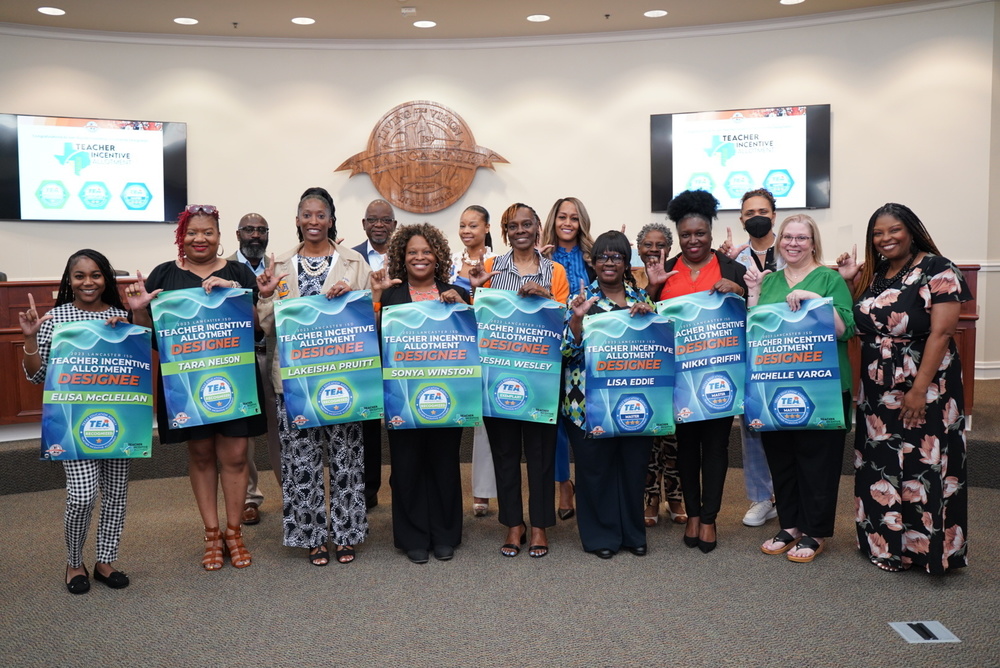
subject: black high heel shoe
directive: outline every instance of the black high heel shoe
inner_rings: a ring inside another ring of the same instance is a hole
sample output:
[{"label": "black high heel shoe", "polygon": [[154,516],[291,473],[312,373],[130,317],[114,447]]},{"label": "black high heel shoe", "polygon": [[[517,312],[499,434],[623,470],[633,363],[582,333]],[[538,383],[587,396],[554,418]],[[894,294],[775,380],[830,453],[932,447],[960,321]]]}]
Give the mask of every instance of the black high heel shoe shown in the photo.
[{"label": "black high heel shoe", "polygon": [[701,551],[706,554],[714,550],[717,545],[717,540],[709,541],[705,541],[700,539],[701,528],[707,526],[715,528],[714,523],[710,524],[702,523],[699,528],[699,535],[698,546]]},{"label": "black high heel shoe", "polygon": [[[699,546],[699,539],[698,535],[693,536],[689,536],[686,534],[687,526],[685,528],[685,533],[683,536],[683,541],[686,546],[690,548],[695,548]],[[690,525],[691,520],[696,518],[689,518],[687,524]],[[700,522],[699,524],[699,532],[700,530]]]}]

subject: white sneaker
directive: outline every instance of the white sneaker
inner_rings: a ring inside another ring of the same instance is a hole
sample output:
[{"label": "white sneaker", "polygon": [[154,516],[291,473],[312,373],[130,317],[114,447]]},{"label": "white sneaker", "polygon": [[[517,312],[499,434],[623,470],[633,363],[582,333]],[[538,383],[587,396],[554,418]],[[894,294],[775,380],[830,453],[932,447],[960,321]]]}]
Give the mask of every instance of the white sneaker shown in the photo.
[{"label": "white sneaker", "polygon": [[747,526],[755,527],[764,525],[767,521],[777,517],[777,512],[772,501],[766,500],[753,503],[748,510],[742,520],[743,524]]}]

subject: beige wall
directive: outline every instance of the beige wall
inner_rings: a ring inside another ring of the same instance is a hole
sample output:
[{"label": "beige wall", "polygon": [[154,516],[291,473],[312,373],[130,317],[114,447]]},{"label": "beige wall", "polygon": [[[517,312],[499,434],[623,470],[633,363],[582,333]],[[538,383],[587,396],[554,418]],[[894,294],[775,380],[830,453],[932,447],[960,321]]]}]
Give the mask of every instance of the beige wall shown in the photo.
[{"label": "beige wall", "polygon": [[[256,209],[272,222],[272,249],[279,252],[294,243],[293,217],[297,195],[308,185],[324,185],[336,196],[340,231],[352,245],[363,239],[359,223],[366,203],[378,195],[367,177],[332,172],[342,161],[363,149],[374,123],[391,107],[412,99],[434,100],[453,108],[469,123],[479,144],[493,148],[511,162],[492,172],[481,169],[470,191],[452,208],[428,217],[399,212],[402,223],[427,219],[446,230],[455,244],[458,213],[468,204],[481,203],[497,215],[513,200],[529,201],[543,217],[554,198],[574,194],[586,202],[598,232],[627,224],[630,231],[661,217],[649,213],[648,117],[653,113],[769,105],[831,103],[833,111],[832,208],[811,212],[821,225],[829,257],[861,240],[869,214],[886,200],[907,203],[923,218],[946,255],[958,262],[990,263],[1000,257],[1000,242],[989,235],[991,187],[1000,177],[992,171],[999,141],[989,132],[1000,118],[993,100],[997,73],[995,2],[817,25],[793,24],[733,32],[666,33],[655,39],[613,42],[579,40],[541,45],[497,42],[478,48],[346,48],[197,43],[113,43],[0,32],[0,96],[2,112],[184,121],[188,123],[189,201],[217,203],[223,215],[224,238],[230,238],[240,214]],[[122,268],[146,270],[173,256],[171,227],[145,224],[108,225],[0,223],[0,268],[16,279],[57,276],[68,253],[84,245],[100,249]],[[989,342],[981,330],[978,359],[984,372],[1000,365],[1000,342]],[[1000,317],[1000,301],[989,299],[989,272],[980,295],[984,325]],[[723,214],[717,240],[736,217]]]}]

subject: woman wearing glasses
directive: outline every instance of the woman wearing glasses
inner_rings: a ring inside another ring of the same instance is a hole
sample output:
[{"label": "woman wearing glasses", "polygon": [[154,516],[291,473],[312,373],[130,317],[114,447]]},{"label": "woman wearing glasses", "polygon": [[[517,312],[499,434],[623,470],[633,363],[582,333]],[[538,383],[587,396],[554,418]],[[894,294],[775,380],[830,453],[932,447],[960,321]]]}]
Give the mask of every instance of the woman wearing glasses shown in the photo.
[{"label": "woman wearing glasses", "polygon": [[[241,524],[248,478],[247,446],[249,438],[264,434],[267,429],[265,413],[233,420],[191,427],[179,427],[170,423],[164,398],[163,379],[161,374],[158,379],[157,416],[159,439],[163,444],[188,442],[189,474],[194,494],[205,528],[205,549],[201,565],[206,570],[219,570],[223,565],[224,550],[229,553],[232,565],[238,569],[251,565],[251,555],[243,544]],[[244,288],[253,290],[255,299],[257,292],[256,278],[250,268],[239,262],[221,258],[219,216],[216,207],[209,205],[190,205],[179,216],[175,236],[179,258],[156,266],[143,283],[140,273],[138,283],[126,292],[135,324],[153,327],[147,306],[161,291],[201,287],[208,293],[214,288]],[[224,533],[220,532],[217,503],[217,490],[220,479],[224,498],[227,526]],[[260,397],[262,387],[258,374],[257,389]]]},{"label": "woman wearing glasses", "polygon": [[621,232],[610,231],[599,235],[592,248],[591,263],[597,278],[588,286],[580,285],[579,293],[569,302],[562,348],[565,380],[563,412],[576,462],[578,525],[584,550],[604,559],[610,559],[622,548],[643,557],[647,552],[643,497],[645,489],[645,476],[652,446],[652,437],[634,436],[587,440],[585,429],[585,360],[583,348],[583,319],[585,315],[625,309],[632,315],[651,313],[655,307],[645,291],[636,287],[630,270],[631,250],[628,239]]},{"label": "woman wearing glasses", "polygon": [[[555,524],[555,512],[553,507],[556,425],[539,424],[502,418],[485,417],[484,421],[491,445],[497,484],[498,520],[509,529],[500,553],[506,557],[516,557],[528,537],[523,513],[520,464],[523,451],[527,463],[529,494],[529,518],[532,523],[529,556],[540,559],[548,554],[547,528]],[[562,266],[542,256],[536,248],[541,228],[539,219],[534,209],[525,204],[515,203],[506,210],[501,219],[501,237],[511,248],[511,252],[491,258],[471,269],[469,275],[472,288],[485,287],[516,291],[522,296],[535,295],[565,303],[569,295],[566,273]]]},{"label": "woman wearing glasses", "polygon": [[[802,563],[811,562],[823,549],[824,539],[833,535],[837,499],[846,429],[834,430],[797,430],[762,432],[762,439],[773,483],[780,531],[760,547],[765,554],[775,555],[787,552],[788,560]],[[785,301],[792,311],[798,311],[803,300],[829,297],[833,299],[835,329],[838,340],[838,359],[845,417],[851,402],[851,372],[847,354],[847,342],[854,334],[853,301],[848,286],[838,273],[822,265],[822,248],[817,225],[811,217],[799,214],[785,218],[778,231],[778,250],[785,262],[784,268],[776,272],[764,271],[752,267],[746,275],[748,307]]]}]

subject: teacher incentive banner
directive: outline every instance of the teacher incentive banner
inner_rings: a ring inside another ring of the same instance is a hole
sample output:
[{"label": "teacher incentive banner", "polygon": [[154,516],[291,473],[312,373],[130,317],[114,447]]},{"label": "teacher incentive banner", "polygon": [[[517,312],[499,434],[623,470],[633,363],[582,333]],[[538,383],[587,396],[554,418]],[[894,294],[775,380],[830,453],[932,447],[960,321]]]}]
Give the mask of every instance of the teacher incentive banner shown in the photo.
[{"label": "teacher incentive banner", "polygon": [[476,323],[472,307],[466,304],[453,304],[436,301],[424,301],[382,307],[383,368],[386,426],[390,429],[406,429],[428,427],[472,427],[480,424],[482,413],[482,376],[478,351]]},{"label": "teacher incentive banner", "polygon": [[759,431],[806,429],[846,429],[843,404],[832,299],[824,298],[801,301],[800,309],[794,312],[783,302],[754,307],[749,313],[747,326],[748,360],[745,411],[748,429]]},{"label": "teacher incentive banner", "polygon": [[730,293],[705,291],[674,298],[656,303],[658,311],[674,322],[674,350],[675,358],[674,401],[675,417],[678,424],[743,414],[744,386],[746,370],[746,307],[743,299]]},{"label": "teacher incentive banner", "polygon": [[41,460],[71,460],[117,458],[149,458],[151,453],[153,411],[152,388],[151,336],[149,329],[125,323],[109,326],[102,319],[55,324],[43,394]]},{"label": "teacher incentive banner", "polygon": [[555,301],[536,296],[521,297],[514,291],[482,288],[477,290],[474,308],[479,334],[479,350],[483,379],[483,415],[532,422],[555,424],[561,397],[556,389],[560,382],[562,358],[561,351],[565,306]]},{"label": "teacher incentive banner", "polygon": [[167,412],[173,429],[227,421],[260,413],[256,380],[253,323],[253,308],[251,291],[243,288],[216,288],[208,294],[201,288],[165,291],[150,303],[159,349],[161,375],[163,379]]},{"label": "teacher incentive banner", "polygon": [[617,310],[583,317],[583,342],[586,367],[586,431],[590,438],[606,438],[622,436],[654,436],[669,435],[675,432],[672,405],[674,378],[674,357],[672,327],[667,318],[653,313],[631,316],[628,310]]},{"label": "teacher incentive banner", "polygon": [[377,334],[370,291],[352,291],[332,299],[319,295],[279,300],[274,303],[278,353],[285,404],[290,424],[300,428],[381,418],[383,413],[382,378]]}]

